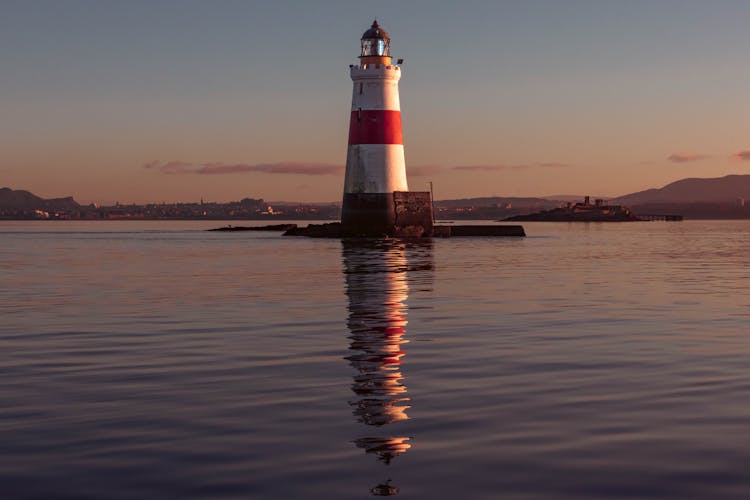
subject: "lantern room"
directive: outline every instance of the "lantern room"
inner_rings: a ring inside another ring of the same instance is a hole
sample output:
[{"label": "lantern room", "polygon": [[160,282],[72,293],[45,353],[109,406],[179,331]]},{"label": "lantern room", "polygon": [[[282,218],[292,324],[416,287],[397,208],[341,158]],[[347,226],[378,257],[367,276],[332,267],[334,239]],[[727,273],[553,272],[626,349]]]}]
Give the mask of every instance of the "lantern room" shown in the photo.
[{"label": "lantern room", "polygon": [[388,33],[379,26],[376,19],[367,31],[364,32],[361,39],[361,64],[390,64],[390,39]]}]

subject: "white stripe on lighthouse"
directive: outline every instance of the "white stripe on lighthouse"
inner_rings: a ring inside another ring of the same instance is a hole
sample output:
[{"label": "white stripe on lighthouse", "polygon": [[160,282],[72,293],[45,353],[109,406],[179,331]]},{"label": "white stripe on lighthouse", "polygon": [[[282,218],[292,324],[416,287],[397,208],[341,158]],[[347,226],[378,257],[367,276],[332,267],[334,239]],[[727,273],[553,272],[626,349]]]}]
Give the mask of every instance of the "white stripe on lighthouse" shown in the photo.
[{"label": "white stripe on lighthouse", "polygon": [[405,169],[404,148],[402,144],[353,144],[348,147],[347,165],[345,179],[344,193],[391,193],[395,191],[408,191]]},{"label": "white stripe on lighthouse", "polygon": [[400,68],[396,66],[383,66],[379,68],[372,66],[364,68],[356,66],[351,69],[351,77],[354,82],[352,100],[352,112],[359,109],[368,110],[385,110],[400,111],[398,83],[401,76]]}]

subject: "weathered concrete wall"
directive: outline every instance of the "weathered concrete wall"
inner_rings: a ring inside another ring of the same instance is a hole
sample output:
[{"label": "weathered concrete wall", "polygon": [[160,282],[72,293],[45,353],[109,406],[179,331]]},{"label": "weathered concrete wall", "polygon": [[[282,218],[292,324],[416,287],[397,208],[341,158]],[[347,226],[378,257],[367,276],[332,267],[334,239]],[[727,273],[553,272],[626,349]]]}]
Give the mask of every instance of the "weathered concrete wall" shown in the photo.
[{"label": "weathered concrete wall", "polygon": [[433,221],[432,202],[430,192],[419,192],[398,191],[391,193],[345,193],[342,214],[342,227],[345,232],[350,235],[374,236],[383,235],[407,237],[415,237],[430,236],[432,232]]},{"label": "weathered concrete wall", "polygon": [[395,209],[393,201],[393,193],[345,193],[343,197],[342,216],[342,230],[349,236],[372,236],[393,235],[395,223]]},{"label": "weathered concrete wall", "polygon": [[412,236],[429,236],[432,234],[433,222],[433,209],[431,196],[430,192],[395,191],[393,194],[395,217],[394,227],[397,234]]}]

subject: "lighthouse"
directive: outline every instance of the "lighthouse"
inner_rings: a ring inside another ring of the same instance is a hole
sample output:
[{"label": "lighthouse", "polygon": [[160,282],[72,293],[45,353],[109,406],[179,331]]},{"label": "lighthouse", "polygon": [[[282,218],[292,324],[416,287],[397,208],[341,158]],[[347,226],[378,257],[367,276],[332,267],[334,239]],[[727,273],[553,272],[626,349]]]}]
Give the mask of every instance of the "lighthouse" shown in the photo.
[{"label": "lighthouse", "polygon": [[361,37],[359,63],[349,65],[353,88],[341,217],[341,223],[311,224],[304,228],[295,227],[285,231],[285,235],[335,238],[382,237],[415,238],[425,237],[478,236],[526,236],[522,226],[458,225],[435,225],[431,191],[408,191],[398,83],[401,77],[400,58],[396,64],[392,64],[389,34],[375,20]]},{"label": "lighthouse", "polygon": [[429,192],[409,192],[407,182],[398,84],[401,77],[401,68],[391,61],[389,35],[375,20],[361,38],[360,61],[358,65],[350,65],[350,75],[353,82],[352,102],[341,220],[344,232],[351,235],[373,236],[378,235],[428,235],[432,230],[432,206]]}]

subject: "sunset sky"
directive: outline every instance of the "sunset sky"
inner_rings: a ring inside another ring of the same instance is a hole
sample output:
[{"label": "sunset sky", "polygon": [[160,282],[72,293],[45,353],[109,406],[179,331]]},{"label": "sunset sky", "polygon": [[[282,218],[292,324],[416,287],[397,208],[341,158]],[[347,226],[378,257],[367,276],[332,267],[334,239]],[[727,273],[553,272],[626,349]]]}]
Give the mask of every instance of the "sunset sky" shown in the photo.
[{"label": "sunset sky", "polygon": [[351,90],[348,65],[357,62],[360,37],[375,17],[390,34],[393,56],[405,59],[400,87],[409,188],[422,191],[433,180],[436,198],[573,194],[614,196],[665,184],[684,177],[711,177],[750,172],[750,1],[706,0],[322,1],[54,1],[0,0],[0,188],[26,189],[45,197],[73,196],[80,202],[230,201],[252,196],[269,200],[340,201],[343,184]]}]

